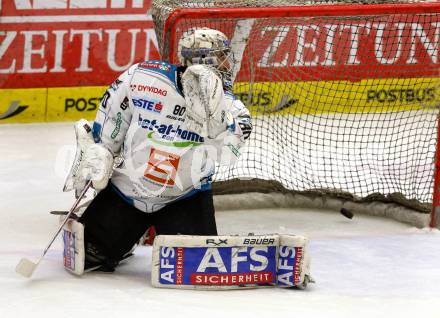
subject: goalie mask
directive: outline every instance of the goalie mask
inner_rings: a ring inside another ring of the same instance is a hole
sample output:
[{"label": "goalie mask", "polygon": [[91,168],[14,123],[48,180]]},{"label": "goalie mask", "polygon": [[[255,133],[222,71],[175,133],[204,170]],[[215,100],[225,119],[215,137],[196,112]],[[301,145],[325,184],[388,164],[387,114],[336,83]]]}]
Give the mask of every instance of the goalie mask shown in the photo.
[{"label": "goalie mask", "polygon": [[200,28],[198,29],[191,29],[185,32],[179,42],[178,49],[179,60],[182,65],[188,66],[196,64],[203,64],[213,66],[220,74],[223,80],[224,89],[228,89],[232,88],[231,78],[232,74],[233,62],[232,54],[229,40],[222,32],[207,28]]}]

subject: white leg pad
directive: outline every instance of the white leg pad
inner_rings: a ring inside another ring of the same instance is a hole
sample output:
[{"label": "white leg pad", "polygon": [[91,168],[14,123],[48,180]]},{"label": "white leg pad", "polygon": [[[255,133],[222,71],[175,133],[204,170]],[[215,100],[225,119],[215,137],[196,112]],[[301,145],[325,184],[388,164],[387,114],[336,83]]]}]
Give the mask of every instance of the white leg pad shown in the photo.
[{"label": "white leg pad", "polygon": [[84,240],[84,225],[70,218],[65,225],[63,229],[63,236],[64,250],[63,255],[64,265],[65,269],[72,273],[76,275],[82,275],[84,272],[85,257]]},{"label": "white leg pad", "polygon": [[308,239],[302,236],[272,234],[274,235],[242,236],[208,236],[160,235],[156,237],[153,245],[152,270],[152,283],[153,287],[172,288],[203,289],[230,289],[267,287],[272,286],[305,288],[308,282],[313,282],[310,276],[310,263],[308,251]]}]

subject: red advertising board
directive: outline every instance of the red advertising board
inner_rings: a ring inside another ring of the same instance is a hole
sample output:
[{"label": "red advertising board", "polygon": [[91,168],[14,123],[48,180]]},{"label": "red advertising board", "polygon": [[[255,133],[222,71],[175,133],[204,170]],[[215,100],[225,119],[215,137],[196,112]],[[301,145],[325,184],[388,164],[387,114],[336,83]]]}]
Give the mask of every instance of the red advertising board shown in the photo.
[{"label": "red advertising board", "polygon": [[[194,20],[182,18],[173,29],[178,31],[175,36],[175,44],[186,30],[195,25],[202,25],[220,29],[234,42],[235,36],[248,39],[242,60],[241,68],[236,81],[246,82],[251,79],[256,82],[273,81],[324,81],[341,80],[358,81],[364,79],[393,78],[438,77],[440,62],[440,15],[416,14],[395,14],[370,17],[355,16],[325,17],[265,18],[246,25],[238,25],[244,20],[222,17],[217,20],[212,18]],[[171,48],[172,61],[178,61],[176,45]]]},{"label": "red advertising board", "polygon": [[[247,19],[222,16],[220,21],[206,15],[195,20],[180,20],[175,28],[178,34],[170,40],[178,41],[185,30],[192,26],[206,26],[221,30],[232,40],[247,39],[237,51],[241,68],[236,78],[235,93],[247,103],[253,113],[276,109],[285,98],[296,106],[286,108],[285,113],[295,113],[295,109],[309,109],[312,97],[315,112],[372,112],[416,109],[437,104],[440,99],[438,89],[440,58],[440,14],[407,13],[358,16],[342,15],[335,17],[313,15],[287,18]],[[71,120],[83,117],[92,120],[106,86],[132,64],[144,60],[160,58],[152,19],[148,12],[151,0],[0,0],[0,123]],[[171,61],[177,61],[175,44],[171,51]],[[263,84],[249,87],[249,82]]]},{"label": "red advertising board", "polygon": [[151,17],[147,13],[151,1],[137,0],[22,0],[11,0],[1,6],[0,35],[0,88],[26,88],[106,85],[132,64],[147,59],[159,59],[156,38]]}]

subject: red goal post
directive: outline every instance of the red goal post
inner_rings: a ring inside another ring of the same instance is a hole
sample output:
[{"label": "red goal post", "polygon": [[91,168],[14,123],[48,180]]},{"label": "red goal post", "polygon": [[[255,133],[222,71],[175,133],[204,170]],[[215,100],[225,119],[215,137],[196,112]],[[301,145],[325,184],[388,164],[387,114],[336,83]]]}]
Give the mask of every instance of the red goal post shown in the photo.
[{"label": "red goal post", "polygon": [[[429,214],[431,227],[439,226],[440,188],[440,154],[437,142],[440,135],[440,126],[438,122],[438,106],[440,102],[439,48],[440,44],[440,3],[428,1],[358,1],[329,4],[324,1],[266,1],[178,1],[156,0],[153,4],[153,15],[162,58],[177,64],[177,43],[185,30],[192,27],[206,26],[219,29],[230,37],[234,35],[231,25],[239,20],[262,20],[260,27],[253,24],[248,32],[243,55],[239,61],[242,69],[238,73],[234,90],[247,101],[256,121],[256,143],[251,149],[264,148],[267,140],[275,139],[273,132],[288,142],[257,151],[245,158],[252,168],[250,173],[243,165],[223,173],[220,183],[238,179],[255,178],[241,183],[252,190],[256,179],[272,181],[283,191],[324,194],[362,202],[371,202],[378,192],[378,201],[399,204]],[[388,36],[396,39],[383,44],[372,41],[375,51],[380,51],[382,61],[370,59],[371,50],[361,43],[362,34],[354,36],[353,33],[369,23],[384,26],[368,32],[382,35],[382,40]],[[273,158],[266,153],[278,148],[284,151],[293,144],[292,156],[273,164],[282,167],[280,172],[275,172],[276,167],[260,172],[258,166]],[[317,44],[321,34],[302,30],[300,24],[327,27],[327,39],[330,32],[338,44]],[[266,60],[273,65],[287,64],[286,71],[274,69],[270,71],[259,69],[260,64],[254,56],[267,54]],[[268,37],[268,43],[278,36],[282,53],[272,51],[268,46],[258,47],[251,42],[265,39],[261,34]],[[361,149],[360,145],[366,145],[369,167],[374,161],[383,163],[383,167],[365,168],[364,158],[352,149]],[[351,29],[350,41],[336,34],[340,20]],[[261,106],[264,94],[274,90],[280,97],[270,105]],[[306,151],[297,145],[305,143],[294,138],[302,136],[316,145],[316,149]],[[287,171],[298,171],[308,182],[290,182],[283,179],[294,178]],[[275,105],[286,96],[295,96],[294,107],[287,103],[278,110]],[[350,136],[359,130],[357,113],[361,122],[369,122],[362,136]],[[310,164],[306,155],[328,149],[332,155],[313,157]],[[313,139],[316,134],[316,123],[326,127],[318,138],[325,139],[322,143]],[[352,62],[342,65],[336,56],[339,52]],[[331,158],[336,161],[323,168],[317,162]],[[300,41],[303,41],[301,65],[297,64]],[[357,163],[347,163],[346,153],[356,158]],[[387,29],[391,22],[402,28],[395,31]],[[397,44],[404,53],[390,53]],[[295,131],[284,135],[281,125]],[[395,132],[400,130],[409,133],[401,138]],[[266,126],[278,126],[271,132],[266,131]],[[321,174],[334,174],[326,181]],[[298,42],[290,47],[286,40],[293,40]],[[433,29],[419,30],[425,24]],[[310,177],[306,172],[320,170]],[[298,109],[304,104],[312,110]],[[332,150],[339,148],[345,150],[340,153]],[[358,56],[349,56],[355,49]],[[258,92],[260,101],[253,101]],[[350,172],[341,172],[347,165]],[[372,142],[363,141],[371,135]],[[330,48],[331,52],[316,53]],[[350,97],[341,96],[348,90]],[[310,96],[322,93],[319,98]],[[276,28],[267,27],[272,22]],[[275,87],[266,83],[277,83]],[[290,127],[301,127],[300,131]],[[309,40],[315,36],[318,41]],[[268,137],[257,135],[267,133]],[[291,168],[284,168],[292,162]],[[274,178],[267,177],[273,172]],[[294,156],[301,152],[300,158]],[[373,179],[370,186],[368,178]],[[344,135],[338,133],[347,130]],[[382,187],[380,182],[388,184]],[[347,43],[347,48],[340,48]]]}]

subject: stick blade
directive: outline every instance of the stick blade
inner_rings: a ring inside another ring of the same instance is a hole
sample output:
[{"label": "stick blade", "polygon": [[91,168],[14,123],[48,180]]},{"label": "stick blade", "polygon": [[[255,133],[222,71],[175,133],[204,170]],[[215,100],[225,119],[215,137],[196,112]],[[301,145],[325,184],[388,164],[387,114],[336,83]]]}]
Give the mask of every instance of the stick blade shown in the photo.
[{"label": "stick blade", "polygon": [[25,277],[30,278],[32,275],[34,271],[37,266],[38,265],[29,260],[23,257],[17,265],[15,269],[17,273]]}]

